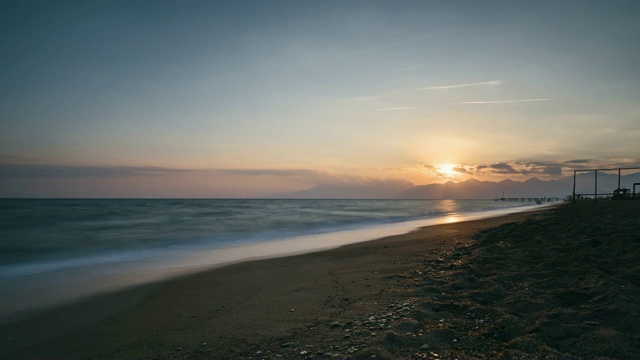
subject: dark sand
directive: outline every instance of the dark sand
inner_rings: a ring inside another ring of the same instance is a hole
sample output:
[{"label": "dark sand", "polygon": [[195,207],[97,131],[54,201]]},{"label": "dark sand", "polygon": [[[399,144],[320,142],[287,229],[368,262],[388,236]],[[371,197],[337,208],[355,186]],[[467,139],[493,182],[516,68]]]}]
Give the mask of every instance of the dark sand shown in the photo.
[{"label": "dark sand", "polygon": [[464,358],[640,358],[640,200],[567,205],[545,211],[515,214],[498,218],[428,227],[411,233],[317,253],[243,263],[98,298],[50,311],[33,318],[0,327],[0,359],[259,359],[350,358],[357,359]]}]

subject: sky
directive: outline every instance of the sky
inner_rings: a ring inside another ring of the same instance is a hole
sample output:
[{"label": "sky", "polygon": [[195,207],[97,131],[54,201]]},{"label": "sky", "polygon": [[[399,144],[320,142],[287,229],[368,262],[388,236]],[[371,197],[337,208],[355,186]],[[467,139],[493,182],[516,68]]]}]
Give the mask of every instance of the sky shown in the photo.
[{"label": "sky", "polygon": [[640,20],[640,1],[284,1],[17,1],[3,0],[0,9],[0,197],[258,197],[303,190],[319,185],[344,186],[375,184],[389,188],[472,179],[487,181],[525,180],[534,176],[547,180],[572,175],[573,170],[594,167],[640,166]]}]

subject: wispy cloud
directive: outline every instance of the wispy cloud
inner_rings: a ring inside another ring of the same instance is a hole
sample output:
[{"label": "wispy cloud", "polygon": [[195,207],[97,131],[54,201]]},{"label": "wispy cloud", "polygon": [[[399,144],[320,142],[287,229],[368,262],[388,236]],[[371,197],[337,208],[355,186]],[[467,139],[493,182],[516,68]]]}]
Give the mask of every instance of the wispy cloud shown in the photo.
[{"label": "wispy cloud", "polygon": [[408,181],[403,179],[366,177],[332,172],[333,171],[298,168],[294,169],[271,169],[267,168],[249,169],[191,169],[169,168],[150,166],[102,166],[78,165],[19,164],[2,162],[0,157],[0,181],[10,179],[37,179],[41,180],[56,179],[100,179],[164,177],[185,175],[219,177],[231,176],[248,177],[269,177],[292,180],[297,182],[328,186],[342,186],[401,187],[405,188],[414,185]]},{"label": "wispy cloud", "polygon": [[532,102],[549,101],[552,99],[548,98],[538,98],[534,99],[521,99],[509,100],[487,101],[470,101],[464,102],[450,103],[450,105],[454,105],[475,104],[498,104],[513,103]]},{"label": "wispy cloud", "polygon": [[600,168],[619,168],[640,167],[640,159],[628,158],[624,158],[620,159],[575,159],[569,160],[562,162],[562,166],[566,169],[571,171],[576,170],[593,169]]},{"label": "wispy cloud", "polygon": [[192,170],[166,168],[150,166],[104,166],[64,165],[30,164],[4,163],[0,163],[0,178],[113,178],[146,176],[163,176],[169,174],[191,172]]},{"label": "wispy cloud", "polygon": [[375,110],[377,111],[389,111],[404,110],[415,109],[415,107],[394,107],[390,108],[381,108]]},{"label": "wispy cloud", "polygon": [[426,87],[416,89],[418,90],[442,90],[460,88],[466,87],[481,86],[495,86],[503,84],[504,82],[500,80],[491,80],[491,81],[471,83],[459,84],[454,85],[436,86]]},{"label": "wispy cloud", "polygon": [[4,165],[5,164],[16,164],[37,163],[41,163],[45,162],[45,160],[28,157],[12,155],[13,154],[0,154],[0,164]]}]

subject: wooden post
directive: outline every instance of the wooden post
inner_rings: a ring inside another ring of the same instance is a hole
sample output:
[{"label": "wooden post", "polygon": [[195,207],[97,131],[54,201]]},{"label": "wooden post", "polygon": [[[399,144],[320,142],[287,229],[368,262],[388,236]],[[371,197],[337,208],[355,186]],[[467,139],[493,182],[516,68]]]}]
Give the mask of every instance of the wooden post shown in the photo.
[{"label": "wooden post", "polygon": [[618,184],[617,189],[620,189],[620,185],[622,184],[620,184],[621,176],[621,169],[618,169]]},{"label": "wooden post", "polygon": [[594,200],[598,201],[597,200],[597,180],[598,170],[595,170],[595,183]]},{"label": "wooden post", "polygon": [[573,185],[572,202],[573,203],[577,202],[576,201],[576,195],[575,191],[576,187],[576,170],[574,170]]}]

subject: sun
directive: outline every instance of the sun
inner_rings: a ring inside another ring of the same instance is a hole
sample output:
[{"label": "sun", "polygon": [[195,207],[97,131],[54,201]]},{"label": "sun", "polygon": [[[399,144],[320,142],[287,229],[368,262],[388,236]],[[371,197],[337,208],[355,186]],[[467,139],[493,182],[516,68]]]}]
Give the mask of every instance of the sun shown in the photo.
[{"label": "sun", "polygon": [[451,177],[457,175],[456,170],[455,172],[456,165],[454,164],[441,164],[436,166],[439,172],[448,177]]}]

